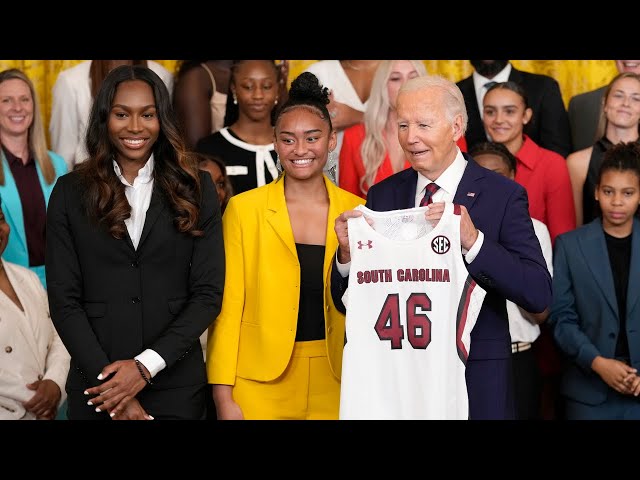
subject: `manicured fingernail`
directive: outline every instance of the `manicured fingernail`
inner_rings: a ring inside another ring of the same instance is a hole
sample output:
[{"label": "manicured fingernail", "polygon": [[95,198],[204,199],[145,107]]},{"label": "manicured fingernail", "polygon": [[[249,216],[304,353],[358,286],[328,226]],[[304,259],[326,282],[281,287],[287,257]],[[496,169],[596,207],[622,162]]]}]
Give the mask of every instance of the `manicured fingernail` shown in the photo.
[{"label": "manicured fingernail", "polygon": [[84,392],[85,395],[89,395],[89,393],[86,389]]},{"label": "manicured fingernail", "polygon": [[103,377],[102,373],[100,373],[97,378],[98,380],[102,380],[103,378]]},{"label": "manicured fingernail", "polygon": [[93,405],[92,401],[88,401],[87,404],[87,405],[92,406],[93,406]]},{"label": "manicured fingernail", "polygon": [[114,411],[113,413],[112,411],[110,414],[110,417],[114,417],[115,415]]},{"label": "manicured fingernail", "polygon": [[101,409],[98,407],[96,407],[95,411],[99,413],[101,412]]},{"label": "manicured fingernail", "polygon": [[148,415],[151,420],[154,420],[154,417],[150,415]]}]

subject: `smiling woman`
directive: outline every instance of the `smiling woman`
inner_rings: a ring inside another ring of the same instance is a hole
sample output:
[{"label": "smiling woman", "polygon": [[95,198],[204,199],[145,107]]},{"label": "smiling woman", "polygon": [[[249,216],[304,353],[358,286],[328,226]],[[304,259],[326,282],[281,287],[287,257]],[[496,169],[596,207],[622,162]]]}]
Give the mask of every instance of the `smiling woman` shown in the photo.
[{"label": "smiling woman", "polygon": [[206,378],[199,338],[219,311],[224,281],[224,259],[219,201],[209,175],[198,171],[196,161],[187,151],[178,130],[168,90],[158,75],[144,66],[123,66],[110,70],[91,108],[86,139],[89,159],[59,181],[53,191],[47,217],[47,261],[51,317],[71,357],[71,372],[66,384],[70,419],[204,419]]},{"label": "smiling woman", "polygon": [[46,211],[48,200],[57,178],[67,172],[67,167],[62,157],[48,150],[38,103],[32,81],[21,71],[14,68],[0,72],[0,197],[3,201],[7,222],[14,234],[10,238],[2,258],[31,269],[38,275],[42,284],[46,289],[45,270],[45,233]]},{"label": "smiling woman", "polygon": [[307,71],[293,81],[288,99],[278,113],[275,124],[275,145],[284,173],[276,181],[232,197],[226,208],[223,223],[226,259],[235,268],[227,270],[222,310],[210,333],[207,349],[208,381],[212,384],[218,419],[337,419],[338,415],[342,350],[344,339],[344,315],[337,311],[330,299],[330,266],[337,244],[332,221],[338,214],[363,202],[360,198],[338,188],[322,173],[330,151],[336,147],[336,137],[327,108],[329,100],[327,89],[320,86],[316,77]]}]

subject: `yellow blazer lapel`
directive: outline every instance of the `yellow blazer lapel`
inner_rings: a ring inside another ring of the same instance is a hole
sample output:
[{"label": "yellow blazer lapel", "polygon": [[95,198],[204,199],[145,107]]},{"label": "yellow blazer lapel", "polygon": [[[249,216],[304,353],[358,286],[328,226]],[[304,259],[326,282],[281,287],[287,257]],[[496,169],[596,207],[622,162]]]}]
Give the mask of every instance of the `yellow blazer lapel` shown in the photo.
[{"label": "yellow blazer lapel", "polygon": [[325,250],[323,276],[324,284],[327,285],[327,279],[329,278],[334,256],[335,256],[338,244],[336,234],[334,229],[335,223],[335,219],[343,212],[343,205],[339,200],[337,187],[325,175],[324,179],[329,198],[329,208],[325,241]]},{"label": "yellow blazer lapel", "polygon": [[286,247],[290,250],[291,254],[297,259],[297,253],[290,220],[284,194],[284,176],[268,184],[267,201],[267,209],[266,220]]}]

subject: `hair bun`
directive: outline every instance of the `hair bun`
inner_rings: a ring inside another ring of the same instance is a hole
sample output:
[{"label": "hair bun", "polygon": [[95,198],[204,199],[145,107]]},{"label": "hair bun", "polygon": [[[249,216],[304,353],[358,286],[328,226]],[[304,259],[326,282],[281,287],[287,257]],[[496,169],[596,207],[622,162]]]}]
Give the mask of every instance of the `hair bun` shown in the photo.
[{"label": "hair bun", "polygon": [[330,102],[329,97],[329,89],[320,85],[318,78],[312,72],[302,72],[292,83],[289,92],[289,98],[294,101],[311,101],[320,103],[326,105]]}]

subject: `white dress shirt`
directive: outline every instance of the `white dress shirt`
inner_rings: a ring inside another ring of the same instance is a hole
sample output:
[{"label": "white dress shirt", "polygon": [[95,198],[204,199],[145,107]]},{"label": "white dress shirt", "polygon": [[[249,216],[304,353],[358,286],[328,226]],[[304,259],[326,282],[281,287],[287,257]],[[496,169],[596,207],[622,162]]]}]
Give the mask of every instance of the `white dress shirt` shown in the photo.
[{"label": "white dress shirt", "polygon": [[[134,247],[137,249],[141,236],[152,195],[154,182],[153,174],[154,166],[154,158],[152,154],[144,166],[138,172],[138,176],[134,179],[133,184],[129,183],[122,174],[119,166],[115,160],[113,162],[114,169],[119,179],[125,186],[125,195],[131,207],[131,216],[125,220],[125,224]],[[166,362],[156,351],[147,348],[145,351],[135,357],[148,369],[152,377],[166,367]]]},{"label": "white dress shirt", "polygon": [[500,83],[508,81],[512,68],[511,64],[509,62],[506,67],[497,74],[491,79],[485,77],[474,71],[472,75],[479,110],[481,119],[483,118],[483,99],[488,89],[485,86],[487,82],[495,82]]},{"label": "white dress shirt", "polygon": [[[459,148],[457,147],[457,153],[454,160],[434,182],[440,187],[433,195],[432,198],[433,202],[453,202],[456,191],[466,168],[467,161],[463,156]],[[432,182],[418,171],[418,176],[414,206],[419,208],[421,199],[424,197],[426,185]],[[468,252],[463,251],[467,263],[471,263],[476,257],[483,243],[484,236],[482,232],[478,229],[478,236],[474,244]],[[336,252],[336,261],[338,270],[342,277],[349,276],[350,262],[343,264],[339,263]]]}]

